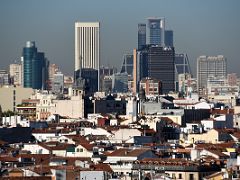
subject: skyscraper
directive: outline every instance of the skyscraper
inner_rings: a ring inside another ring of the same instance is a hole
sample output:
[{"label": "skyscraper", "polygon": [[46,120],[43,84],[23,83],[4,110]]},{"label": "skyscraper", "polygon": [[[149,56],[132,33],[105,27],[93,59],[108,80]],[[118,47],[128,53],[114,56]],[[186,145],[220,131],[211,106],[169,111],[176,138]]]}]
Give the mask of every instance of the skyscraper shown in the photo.
[{"label": "skyscraper", "polygon": [[138,50],[139,50],[143,49],[146,45],[146,24],[142,23],[139,23],[138,26]]},{"label": "skyscraper", "polygon": [[191,74],[191,71],[189,62],[187,54],[182,53],[178,54],[176,52],[175,57],[175,65],[176,75],[180,74],[184,74],[186,73]]},{"label": "skyscraper", "polygon": [[168,46],[173,47],[174,46],[173,43],[173,31],[171,30],[165,30],[165,46]]},{"label": "skyscraper", "polygon": [[48,78],[48,69],[49,63],[48,65],[48,60],[45,58],[44,53],[40,52],[38,52],[34,42],[30,41],[27,41],[26,43],[26,47],[23,48],[22,58],[23,68],[23,87],[27,87],[35,89],[45,89],[46,87],[46,82]]},{"label": "skyscraper", "polygon": [[123,59],[123,64],[121,68],[121,72],[120,70],[121,73],[127,72],[129,76],[131,76],[132,78],[133,72],[133,55],[131,54],[124,54]]},{"label": "skyscraper", "polygon": [[148,44],[153,45],[159,45],[164,46],[165,42],[165,19],[163,18],[154,17],[150,17],[149,19],[148,17]]},{"label": "skyscraper", "polygon": [[197,62],[197,70],[198,90],[201,95],[205,95],[208,80],[209,80],[212,78],[226,78],[227,69],[226,68],[227,64],[226,59],[224,56],[220,55],[216,56],[202,56],[198,57]]},{"label": "skyscraper", "polygon": [[[79,74],[80,73],[81,75],[81,69],[85,69],[84,68],[97,70],[99,74],[100,56],[100,23],[98,22],[76,22],[75,25],[75,73]],[[99,88],[99,81],[98,79],[98,85],[97,85]],[[99,76],[98,74],[98,78],[99,80]]]},{"label": "skyscraper", "polygon": [[150,46],[148,52],[148,77],[157,79],[158,80],[162,82],[162,93],[167,93],[170,91],[174,91],[175,89],[175,82],[174,84],[175,77],[174,79],[175,73],[175,68],[174,64],[175,56],[175,51],[173,47],[168,47],[154,46]]}]

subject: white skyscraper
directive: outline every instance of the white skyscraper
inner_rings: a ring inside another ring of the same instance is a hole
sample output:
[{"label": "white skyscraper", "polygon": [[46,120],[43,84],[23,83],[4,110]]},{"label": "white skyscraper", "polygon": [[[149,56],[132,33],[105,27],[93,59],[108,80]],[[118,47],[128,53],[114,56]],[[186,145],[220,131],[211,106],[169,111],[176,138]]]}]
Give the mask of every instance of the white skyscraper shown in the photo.
[{"label": "white skyscraper", "polygon": [[100,58],[100,31],[99,33],[100,23],[98,22],[75,22],[75,71],[76,71],[82,68],[90,68],[94,69],[99,70]]},{"label": "white skyscraper", "polygon": [[206,93],[207,83],[209,80],[214,79],[219,79],[226,78],[227,68],[227,61],[225,57],[221,55],[217,55],[219,56],[202,56],[198,57],[197,62],[197,71],[198,89],[199,93],[203,95]]}]

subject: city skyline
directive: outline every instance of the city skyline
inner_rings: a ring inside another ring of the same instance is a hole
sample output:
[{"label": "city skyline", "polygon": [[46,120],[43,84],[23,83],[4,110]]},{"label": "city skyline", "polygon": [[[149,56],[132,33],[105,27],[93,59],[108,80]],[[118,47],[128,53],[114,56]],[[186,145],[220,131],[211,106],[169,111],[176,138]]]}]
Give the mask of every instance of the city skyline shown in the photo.
[{"label": "city skyline", "polygon": [[240,2],[235,0],[229,1],[220,1],[214,0],[210,2],[206,1],[196,2],[185,0],[180,2],[176,1],[149,1],[147,5],[145,1],[130,2],[126,1],[116,2],[107,1],[103,2],[93,1],[86,2],[82,1],[73,1],[69,3],[62,1],[44,1],[32,2],[28,0],[24,0],[20,2],[14,1],[2,1],[0,8],[0,17],[1,27],[0,31],[1,37],[0,47],[1,61],[1,69],[8,69],[9,65],[16,60],[20,60],[21,54],[21,50],[26,41],[34,41],[38,44],[39,50],[45,52],[50,62],[58,64],[61,70],[67,74],[73,75],[74,67],[74,23],[78,21],[86,22],[91,21],[99,21],[101,24],[101,65],[106,65],[115,66],[119,69],[121,67],[123,54],[132,53],[133,48],[137,48],[137,28],[139,23],[146,23],[148,17],[165,17],[166,25],[166,29],[170,29],[174,31],[174,42],[176,53],[187,53],[189,57],[190,63],[194,74],[196,74],[196,65],[197,57],[202,55],[213,56],[221,54],[225,56],[228,60],[228,72],[234,72],[238,73],[238,56],[240,36],[237,34],[240,29],[240,24],[238,21],[238,9]]}]

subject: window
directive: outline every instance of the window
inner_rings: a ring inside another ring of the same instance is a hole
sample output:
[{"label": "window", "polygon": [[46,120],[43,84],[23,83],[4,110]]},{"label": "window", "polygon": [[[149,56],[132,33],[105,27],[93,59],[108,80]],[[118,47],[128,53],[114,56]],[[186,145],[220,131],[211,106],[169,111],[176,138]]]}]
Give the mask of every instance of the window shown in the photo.
[{"label": "window", "polygon": [[189,180],[194,180],[194,174],[189,174]]},{"label": "window", "polygon": [[182,174],[179,174],[179,178],[177,179],[182,179]]},{"label": "window", "polygon": [[173,173],[172,176],[173,179],[176,179],[175,173]]}]

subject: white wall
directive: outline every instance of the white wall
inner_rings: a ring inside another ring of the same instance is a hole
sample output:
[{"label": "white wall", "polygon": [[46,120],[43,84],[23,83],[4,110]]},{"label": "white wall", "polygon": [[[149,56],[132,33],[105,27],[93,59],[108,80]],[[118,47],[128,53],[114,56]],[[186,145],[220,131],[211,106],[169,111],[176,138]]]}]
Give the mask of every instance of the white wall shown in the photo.
[{"label": "white wall", "polygon": [[114,132],[113,131],[113,136],[109,137],[109,140],[113,143],[123,143],[121,142],[126,141],[130,139],[134,136],[141,136],[142,132],[137,129],[129,129],[125,128],[127,129],[120,129]]},{"label": "white wall", "polygon": [[32,155],[33,154],[50,154],[50,151],[37,144],[24,144],[24,148],[23,146],[22,150],[30,151]]}]

